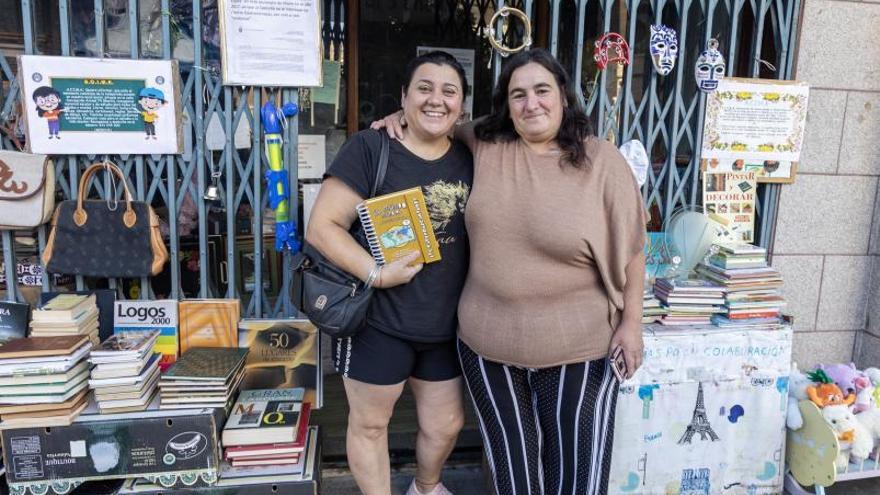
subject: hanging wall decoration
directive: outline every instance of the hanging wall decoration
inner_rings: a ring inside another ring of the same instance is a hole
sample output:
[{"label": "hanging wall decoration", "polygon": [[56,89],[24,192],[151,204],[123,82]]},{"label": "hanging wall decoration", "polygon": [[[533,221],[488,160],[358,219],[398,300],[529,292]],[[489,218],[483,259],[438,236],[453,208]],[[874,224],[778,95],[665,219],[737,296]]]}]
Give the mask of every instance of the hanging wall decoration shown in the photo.
[{"label": "hanging wall decoration", "polygon": [[594,58],[600,70],[604,70],[608,64],[615,63],[622,65],[629,65],[631,58],[629,45],[621,34],[609,32],[601,36],[595,43]]},{"label": "hanging wall decoration", "polygon": [[[503,57],[508,57],[508,56],[529,48],[533,42],[531,35],[531,22],[529,16],[522,11],[512,7],[505,6],[499,9],[492,17],[486,27],[482,28],[482,36],[488,40],[493,49]],[[520,45],[515,47],[505,47],[503,38],[505,30],[499,21],[507,21],[507,29],[510,29],[511,24],[509,19],[511,15],[519,19],[523,25],[522,41]],[[489,68],[494,57],[489,57]],[[496,34],[501,37],[496,39]],[[496,25],[500,28],[496,30]]]},{"label": "hanging wall decoration", "polygon": [[676,31],[664,25],[658,25],[650,26],[650,37],[649,48],[653,64],[657,73],[662,76],[668,75],[674,69],[678,54],[678,39]]},{"label": "hanging wall decoration", "polygon": [[718,49],[719,45],[718,41],[713,38],[708,41],[707,48],[698,57],[695,67],[695,79],[698,87],[702,92],[707,93],[714,92],[717,88],[719,83],[724,77],[726,70],[726,63],[724,58]]}]

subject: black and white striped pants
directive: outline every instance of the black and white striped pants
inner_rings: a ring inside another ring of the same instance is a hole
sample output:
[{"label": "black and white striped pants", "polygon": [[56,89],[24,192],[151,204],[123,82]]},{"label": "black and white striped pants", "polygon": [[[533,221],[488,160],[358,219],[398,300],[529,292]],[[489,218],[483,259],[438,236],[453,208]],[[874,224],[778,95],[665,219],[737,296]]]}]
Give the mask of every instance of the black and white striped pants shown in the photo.
[{"label": "black and white striped pants", "polygon": [[608,476],[610,468],[616,398],[619,385],[605,358],[592,361],[535,370],[506,365],[484,359],[459,340],[458,349],[466,383],[478,415],[484,444],[498,495],[603,495],[607,493]]}]

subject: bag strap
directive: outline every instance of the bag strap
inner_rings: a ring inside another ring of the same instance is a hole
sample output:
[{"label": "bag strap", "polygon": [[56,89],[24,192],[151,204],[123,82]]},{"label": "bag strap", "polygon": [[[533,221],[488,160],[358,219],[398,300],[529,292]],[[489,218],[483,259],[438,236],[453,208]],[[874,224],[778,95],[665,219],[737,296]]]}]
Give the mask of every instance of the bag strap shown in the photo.
[{"label": "bag strap", "polygon": [[93,163],[84,172],[80,179],[77,200],[77,207],[73,216],[74,221],[77,226],[81,227],[87,222],[87,214],[82,206],[87,193],[88,181],[98,170],[105,169],[117,176],[122,181],[125,195],[126,211],[123,216],[123,221],[127,228],[131,228],[135,225],[137,218],[132,206],[132,196],[125,176],[119,167],[108,161]]},{"label": "bag strap", "polygon": [[374,183],[372,187],[370,197],[375,197],[384,180],[387,171],[390,143],[390,139],[384,130],[380,130],[381,142],[380,152],[377,172]]}]

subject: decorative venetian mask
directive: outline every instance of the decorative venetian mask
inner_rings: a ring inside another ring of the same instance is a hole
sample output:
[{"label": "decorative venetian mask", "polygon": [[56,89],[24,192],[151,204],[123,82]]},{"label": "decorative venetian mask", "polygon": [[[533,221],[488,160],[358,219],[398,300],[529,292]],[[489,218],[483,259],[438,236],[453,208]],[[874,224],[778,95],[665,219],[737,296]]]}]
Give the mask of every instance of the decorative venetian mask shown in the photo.
[{"label": "decorative venetian mask", "polygon": [[698,88],[705,93],[710,93],[716,90],[726,71],[726,64],[724,58],[718,49],[719,44],[717,40],[713,38],[708,41],[707,49],[700,54],[695,65],[695,78]]},{"label": "decorative venetian mask", "polygon": [[595,42],[594,58],[599,69],[603,70],[611,63],[618,63],[622,65],[629,65],[630,61],[630,50],[627,42],[620,34],[612,32],[606,33]]},{"label": "decorative venetian mask", "polygon": [[650,37],[649,48],[653,64],[657,73],[663,76],[668,75],[674,68],[678,53],[678,44],[677,33],[672,29],[664,25],[651,25],[650,30]]}]

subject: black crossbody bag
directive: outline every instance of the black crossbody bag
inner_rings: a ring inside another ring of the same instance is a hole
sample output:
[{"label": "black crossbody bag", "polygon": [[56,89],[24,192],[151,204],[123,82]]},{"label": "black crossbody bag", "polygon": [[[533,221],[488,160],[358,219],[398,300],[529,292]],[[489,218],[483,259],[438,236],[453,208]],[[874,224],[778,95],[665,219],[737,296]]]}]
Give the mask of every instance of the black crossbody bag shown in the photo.
[{"label": "black crossbody bag", "polygon": [[[349,337],[358,332],[364,324],[373,289],[365,287],[363,282],[335,265],[309,244],[303,243],[302,251],[293,258],[292,299],[294,306],[308,317],[311,322],[321,331],[332,337],[338,338]],[[389,150],[389,138],[385,133],[380,131],[382,138],[377,173],[369,197],[375,197],[382,183],[387,170]],[[349,232],[364,246],[363,235],[360,222],[356,221]]]}]

